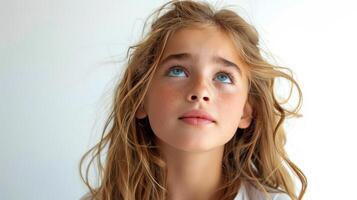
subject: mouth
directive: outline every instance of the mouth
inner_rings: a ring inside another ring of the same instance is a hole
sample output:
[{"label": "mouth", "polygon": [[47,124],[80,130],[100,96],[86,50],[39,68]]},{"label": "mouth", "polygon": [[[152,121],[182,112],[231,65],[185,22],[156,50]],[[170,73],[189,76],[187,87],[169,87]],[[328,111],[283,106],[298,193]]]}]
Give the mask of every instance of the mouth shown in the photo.
[{"label": "mouth", "polygon": [[193,125],[204,125],[209,124],[216,123],[215,119],[207,112],[204,110],[193,109],[183,114],[179,119],[185,122],[186,123]]},{"label": "mouth", "polygon": [[205,118],[195,117],[183,117],[179,118],[179,119],[188,124],[193,125],[205,125],[213,123],[216,123],[213,121]]}]

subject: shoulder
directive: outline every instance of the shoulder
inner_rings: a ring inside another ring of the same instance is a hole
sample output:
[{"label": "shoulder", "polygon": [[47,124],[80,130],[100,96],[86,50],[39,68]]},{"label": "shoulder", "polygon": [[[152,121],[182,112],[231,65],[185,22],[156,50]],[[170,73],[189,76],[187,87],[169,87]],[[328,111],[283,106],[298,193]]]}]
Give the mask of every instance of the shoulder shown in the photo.
[{"label": "shoulder", "polygon": [[79,200],[92,200],[92,197],[90,192],[85,193],[82,197],[81,196]]},{"label": "shoulder", "polygon": [[271,196],[272,196],[272,200],[291,200],[291,198],[285,193],[272,193]]},{"label": "shoulder", "polygon": [[[235,200],[267,200],[267,199],[263,192],[251,186],[245,185],[243,183],[238,193],[234,199]],[[291,200],[291,199],[287,194],[283,193],[269,193],[270,197],[272,197],[268,200]]]}]

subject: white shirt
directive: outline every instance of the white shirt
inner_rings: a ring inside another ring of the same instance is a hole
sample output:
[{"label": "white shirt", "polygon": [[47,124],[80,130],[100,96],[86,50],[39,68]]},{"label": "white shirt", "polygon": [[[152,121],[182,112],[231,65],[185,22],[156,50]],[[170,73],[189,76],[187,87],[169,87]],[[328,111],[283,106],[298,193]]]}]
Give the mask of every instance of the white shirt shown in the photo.
[{"label": "white shirt", "polygon": [[[266,200],[264,193],[252,187],[247,188],[243,183],[240,189],[240,190],[234,199],[235,200]],[[269,193],[271,197],[272,200],[291,200],[291,199],[287,194],[283,193]]]},{"label": "white shirt", "polygon": [[[260,191],[252,187],[249,187],[249,191],[242,183],[240,190],[234,199],[235,200],[266,200],[263,192]],[[272,200],[291,200],[291,199],[287,194],[283,193],[270,193],[271,199]],[[81,197],[80,200],[91,200],[89,191],[88,193]]]}]

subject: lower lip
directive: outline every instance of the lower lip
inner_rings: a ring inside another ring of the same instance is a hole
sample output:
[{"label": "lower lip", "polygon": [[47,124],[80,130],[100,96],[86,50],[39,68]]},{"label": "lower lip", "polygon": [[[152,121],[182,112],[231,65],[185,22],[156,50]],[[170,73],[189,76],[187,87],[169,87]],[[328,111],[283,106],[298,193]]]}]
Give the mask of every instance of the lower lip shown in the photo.
[{"label": "lower lip", "polygon": [[189,124],[194,125],[204,125],[214,123],[213,121],[201,118],[181,118],[181,120]]}]

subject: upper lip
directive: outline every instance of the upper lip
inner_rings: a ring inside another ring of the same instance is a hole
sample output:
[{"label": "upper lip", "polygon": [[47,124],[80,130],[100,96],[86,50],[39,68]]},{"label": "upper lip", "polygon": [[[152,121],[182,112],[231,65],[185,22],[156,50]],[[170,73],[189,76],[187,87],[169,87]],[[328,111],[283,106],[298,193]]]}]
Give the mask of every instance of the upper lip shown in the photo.
[{"label": "upper lip", "polygon": [[215,122],[215,119],[208,113],[202,110],[191,110],[187,112],[182,115],[179,119],[186,118],[200,118],[209,120]]}]

